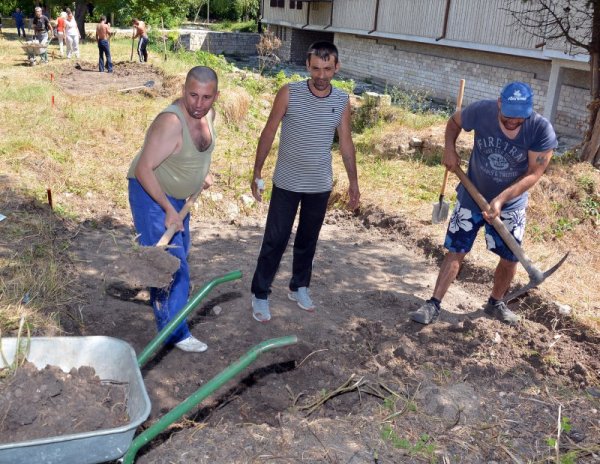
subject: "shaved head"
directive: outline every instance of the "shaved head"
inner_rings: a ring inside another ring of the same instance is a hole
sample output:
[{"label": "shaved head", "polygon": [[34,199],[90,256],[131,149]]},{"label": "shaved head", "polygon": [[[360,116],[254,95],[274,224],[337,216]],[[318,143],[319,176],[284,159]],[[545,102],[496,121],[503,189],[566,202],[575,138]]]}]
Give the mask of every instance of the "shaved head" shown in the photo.
[{"label": "shaved head", "polygon": [[205,84],[214,82],[217,89],[218,87],[218,79],[217,75],[214,70],[208,67],[204,66],[196,66],[189,71],[186,77],[186,85],[192,80],[202,84]]}]

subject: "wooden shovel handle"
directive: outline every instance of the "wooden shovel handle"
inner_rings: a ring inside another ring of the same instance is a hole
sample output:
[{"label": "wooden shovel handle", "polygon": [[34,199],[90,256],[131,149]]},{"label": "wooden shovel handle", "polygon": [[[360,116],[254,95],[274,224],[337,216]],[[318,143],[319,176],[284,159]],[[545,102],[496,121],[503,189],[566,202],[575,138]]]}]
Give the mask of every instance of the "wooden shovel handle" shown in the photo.
[{"label": "wooden shovel handle", "polygon": [[458,111],[461,109],[463,100],[465,84],[465,79],[461,79],[459,85],[459,91],[457,96],[456,105],[456,111]]},{"label": "wooden shovel handle", "polygon": [[[456,102],[456,108],[455,112],[461,110],[464,93],[465,83],[465,79],[461,79],[459,85],[459,89]],[[448,168],[446,169],[444,175],[443,181],[440,193],[440,203],[443,199],[445,194],[446,185],[448,180],[449,174]]]},{"label": "wooden shovel handle", "polygon": [[[518,259],[528,273],[531,279],[540,282],[544,279],[543,274],[526,255],[521,247],[498,216],[496,216],[491,224],[501,237],[509,248]],[[459,165],[454,172],[459,177],[460,181],[483,212],[487,212],[490,208],[489,204],[462,170]]]},{"label": "wooden shovel handle", "polygon": [[[162,246],[167,246],[177,231],[177,224],[171,224],[167,229],[160,239],[156,245],[157,247]],[[179,214],[179,218],[183,221],[189,212],[193,203],[195,202],[199,195],[200,195],[201,191],[199,191],[194,194],[188,198],[182,209],[180,210]]]}]

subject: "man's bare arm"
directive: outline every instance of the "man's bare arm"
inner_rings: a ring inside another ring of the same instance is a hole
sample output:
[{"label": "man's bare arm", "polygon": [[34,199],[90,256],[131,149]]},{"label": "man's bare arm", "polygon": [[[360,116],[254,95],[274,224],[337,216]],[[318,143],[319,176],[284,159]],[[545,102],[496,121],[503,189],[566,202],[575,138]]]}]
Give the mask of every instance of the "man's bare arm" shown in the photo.
[{"label": "man's bare arm", "polygon": [[356,162],[356,153],[351,134],[351,118],[350,103],[348,103],[342,116],[342,119],[337,129],[339,140],[339,145],[342,158],[349,181],[349,186],[348,190],[349,198],[348,207],[352,210],[357,209],[360,198],[360,194],[358,182]]},{"label": "man's bare arm", "polygon": [[261,174],[264,163],[270,151],[280,123],[287,110],[289,97],[289,90],[287,84],[278,91],[276,96],[269,116],[258,142],[251,186],[253,196],[259,201],[262,201],[262,196],[255,181],[257,179],[261,179]]},{"label": "man's bare arm", "polygon": [[515,198],[528,190],[537,183],[545,171],[553,155],[553,149],[542,152],[528,151],[528,157],[529,165],[526,173],[519,179],[504,190],[495,198],[490,201],[490,210],[482,214],[487,221],[492,221],[495,217],[499,215],[502,208],[505,203]]},{"label": "man's bare arm", "polygon": [[447,123],[445,131],[445,146],[442,160],[442,164],[446,166],[449,171],[454,171],[460,164],[460,158],[456,150],[456,141],[462,130],[461,110],[459,110],[450,117]]},{"label": "man's bare arm", "polygon": [[151,125],[146,136],[145,145],[138,161],[135,171],[135,176],[147,192],[163,209],[166,213],[165,227],[174,223],[178,224],[179,230],[183,230],[183,222],[178,218],[178,213],[167,198],[165,193],[159,183],[154,171],[160,164],[177,150],[181,139],[182,129],[180,121],[175,114],[167,113],[158,115]]}]

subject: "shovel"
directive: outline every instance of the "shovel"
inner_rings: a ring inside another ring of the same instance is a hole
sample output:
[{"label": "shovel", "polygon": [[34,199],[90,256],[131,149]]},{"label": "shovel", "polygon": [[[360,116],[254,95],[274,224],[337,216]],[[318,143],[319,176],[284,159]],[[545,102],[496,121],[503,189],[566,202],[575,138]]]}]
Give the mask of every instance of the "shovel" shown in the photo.
[{"label": "shovel", "polygon": [[[109,285],[122,290],[129,290],[149,287],[160,288],[168,287],[172,280],[172,275],[180,268],[180,260],[165,249],[177,231],[177,224],[171,224],[164,233],[155,246],[142,246],[133,251],[132,255],[122,260],[116,268],[118,275]],[[183,220],[200,194],[200,190],[188,199],[179,213],[179,218]]]},{"label": "shovel", "polygon": [[[449,174],[448,168],[446,169],[444,175],[442,186],[438,202],[433,205],[432,218],[432,223],[435,224],[444,222],[448,219],[449,203],[444,200],[446,186]],[[457,97],[456,111],[461,110],[464,92],[465,80],[461,79],[460,81],[459,90]]]},{"label": "shovel", "polygon": [[[501,219],[497,215],[494,219],[491,224],[501,237],[505,243],[523,266],[529,275],[530,281],[523,287],[514,291],[503,299],[504,302],[508,302],[525,293],[531,289],[537,287],[551,275],[564,263],[570,252],[568,252],[553,266],[548,270],[544,272],[537,268],[533,262],[527,256],[516,240],[511,234]],[[462,170],[459,165],[454,172],[459,177],[460,181],[477,204],[482,211],[488,211],[490,207],[489,203],[485,199]]]},{"label": "shovel", "polygon": [[118,92],[123,92],[140,89],[143,88],[151,88],[153,87],[155,83],[153,80],[150,80],[148,81],[142,85],[129,88],[123,89],[118,90]]}]

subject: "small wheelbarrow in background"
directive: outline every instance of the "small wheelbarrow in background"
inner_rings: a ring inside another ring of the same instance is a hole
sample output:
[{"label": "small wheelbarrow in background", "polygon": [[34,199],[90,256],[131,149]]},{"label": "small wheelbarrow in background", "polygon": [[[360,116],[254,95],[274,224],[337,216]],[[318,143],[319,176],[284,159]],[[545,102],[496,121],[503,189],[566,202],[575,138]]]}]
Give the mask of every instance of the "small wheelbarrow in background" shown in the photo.
[{"label": "small wheelbarrow in background", "polygon": [[[253,347],[238,360],[207,382],[194,393],[134,439],[135,431],[150,415],[151,405],[140,371],[169,335],[216,285],[241,278],[241,271],[233,271],[223,276],[213,279],[191,298],[178,314],[147,346],[137,358],[132,347],[124,341],[114,338],[102,336],[70,337],[32,337],[27,359],[41,369],[48,364],[57,366],[67,372],[73,367],[92,366],[99,378],[128,383],[127,407],[130,423],[120,427],[0,445],[0,464],[59,464],[95,464],[119,459],[126,464],[132,464],[139,449],[196,406],[203,400],[247,367],[266,351],[296,343],[297,336],[289,336],[265,341]],[[17,338],[1,339],[3,353],[10,364],[17,351]],[[0,356],[0,368],[7,367]]]},{"label": "small wheelbarrow in background", "polygon": [[47,50],[50,44],[51,40],[50,38],[47,42],[29,41],[22,43],[22,49],[26,52],[28,61],[31,66],[36,65],[36,57],[40,56],[40,57],[47,53]]}]

